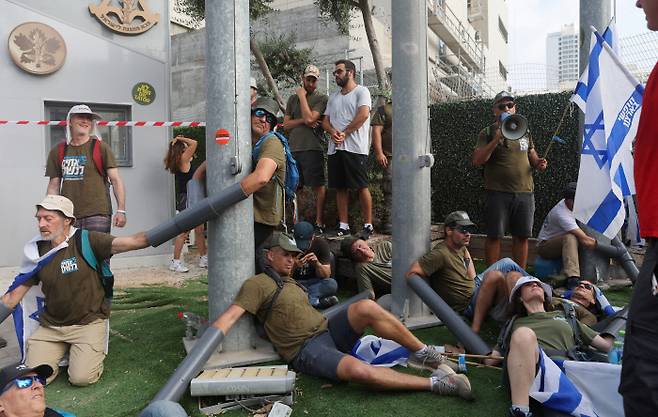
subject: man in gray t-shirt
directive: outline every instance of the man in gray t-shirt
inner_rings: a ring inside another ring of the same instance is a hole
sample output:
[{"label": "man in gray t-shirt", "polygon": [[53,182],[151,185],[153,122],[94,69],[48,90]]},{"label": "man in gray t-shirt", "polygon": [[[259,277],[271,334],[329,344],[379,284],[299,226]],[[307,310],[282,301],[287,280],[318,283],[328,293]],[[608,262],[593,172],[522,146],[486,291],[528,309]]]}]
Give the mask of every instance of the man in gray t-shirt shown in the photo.
[{"label": "man in gray t-shirt", "polygon": [[354,78],[356,70],[354,64],[348,60],[340,60],[335,63],[334,75],[336,83],[341,89],[332,94],[329,98],[322,126],[331,138],[328,145],[328,184],[330,188],[335,188],[339,221],[336,233],[338,237],[350,234],[348,214],[349,189],[356,190],[359,196],[364,224],[360,236],[367,240],[373,232],[372,219],[372,199],[368,188],[367,165],[369,142],[370,111],[372,104],[368,89],[357,84]]}]

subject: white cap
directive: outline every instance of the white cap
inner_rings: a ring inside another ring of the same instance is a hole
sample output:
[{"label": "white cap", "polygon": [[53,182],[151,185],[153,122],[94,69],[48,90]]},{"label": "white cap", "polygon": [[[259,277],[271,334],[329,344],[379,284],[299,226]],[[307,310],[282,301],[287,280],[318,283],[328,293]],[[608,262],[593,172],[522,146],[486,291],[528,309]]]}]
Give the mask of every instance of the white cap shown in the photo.
[{"label": "white cap", "polygon": [[74,206],[71,200],[63,196],[59,195],[47,195],[41,202],[36,205],[37,209],[41,207],[47,210],[56,211],[61,212],[64,216],[75,220],[74,211]]},{"label": "white cap", "polygon": [[101,116],[91,110],[89,106],[83,104],[79,104],[72,107],[69,111],[69,116],[75,114],[90,114],[94,120],[101,120],[102,118]]},{"label": "white cap", "polygon": [[513,288],[510,293],[509,300],[511,303],[517,291],[524,285],[531,282],[537,282],[543,289],[546,295],[548,301],[550,302],[552,297],[552,288],[547,284],[543,282],[537,278],[532,276],[523,276],[517,280]]},{"label": "white cap", "polygon": [[92,117],[92,125],[91,136],[95,136],[100,140],[102,140],[97,130],[96,120],[102,120],[102,117],[96,113],[91,110],[89,106],[83,104],[79,104],[72,107],[69,111],[67,115],[66,142],[69,145],[72,139],[71,134],[71,116],[74,114],[90,114]]}]

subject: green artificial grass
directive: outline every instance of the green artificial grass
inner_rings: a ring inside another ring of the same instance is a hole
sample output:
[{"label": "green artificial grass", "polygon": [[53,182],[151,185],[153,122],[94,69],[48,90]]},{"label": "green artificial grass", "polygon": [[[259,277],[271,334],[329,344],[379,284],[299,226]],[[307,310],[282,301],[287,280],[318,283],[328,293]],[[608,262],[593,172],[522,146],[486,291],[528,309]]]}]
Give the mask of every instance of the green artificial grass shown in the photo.
[{"label": "green artificial grass", "polygon": [[[190,281],[182,288],[154,287],[127,289],[116,294],[111,319],[110,350],[105,362],[105,371],[99,382],[89,387],[72,387],[64,374],[46,388],[47,405],[74,413],[78,417],[136,417],[167,380],[185,356],[181,340],[185,332],[184,322],[176,315],[181,311],[188,311],[207,316],[207,282],[205,278]],[[304,375],[297,375],[293,415],[318,417],[327,416],[422,416],[439,415],[447,417],[486,416],[504,416],[510,404],[507,394],[501,386],[501,371],[469,366],[468,373],[476,399],[470,403],[454,397],[441,397],[425,392],[376,392],[356,384],[336,383]],[[456,343],[455,339],[444,326],[414,331],[423,342],[434,344]],[[626,304],[630,297],[630,290],[605,292],[614,305]],[[186,395],[180,402],[192,417],[201,417],[196,399]],[[493,322],[486,322],[481,334],[488,343],[494,344],[498,331]],[[250,414],[243,410],[228,412],[226,416],[245,416]],[[401,371],[429,376],[428,372],[419,372],[397,367]]]}]

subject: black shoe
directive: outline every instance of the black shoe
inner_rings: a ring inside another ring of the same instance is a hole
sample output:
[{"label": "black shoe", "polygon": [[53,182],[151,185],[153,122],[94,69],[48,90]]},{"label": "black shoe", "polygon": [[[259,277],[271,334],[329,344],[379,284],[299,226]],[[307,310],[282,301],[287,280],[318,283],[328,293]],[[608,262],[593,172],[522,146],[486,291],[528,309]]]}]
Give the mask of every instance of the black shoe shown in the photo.
[{"label": "black shoe", "polygon": [[359,237],[363,240],[368,240],[370,236],[374,233],[374,229],[372,225],[367,225],[369,226],[364,226],[359,235]]},{"label": "black shoe", "polygon": [[520,410],[517,408],[510,408],[509,411],[509,417],[531,417],[533,416],[532,412],[528,411],[529,412],[524,412]]},{"label": "black shoe", "polygon": [[323,225],[315,224],[314,227],[314,234],[317,236],[324,235],[325,231],[325,226]]},{"label": "black shoe", "polygon": [[339,226],[338,226],[335,233],[336,237],[342,237],[351,235],[351,232],[349,228],[345,229],[344,229]]},{"label": "black shoe", "polygon": [[337,304],[339,301],[337,297],[335,296],[330,296],[319,299],[318,307],[320,309],[325,309]]},{"label": "black shoe", "polygon": [[5,339],[0,337],[0,349],[6,347],[7,345],[7,341]]}]

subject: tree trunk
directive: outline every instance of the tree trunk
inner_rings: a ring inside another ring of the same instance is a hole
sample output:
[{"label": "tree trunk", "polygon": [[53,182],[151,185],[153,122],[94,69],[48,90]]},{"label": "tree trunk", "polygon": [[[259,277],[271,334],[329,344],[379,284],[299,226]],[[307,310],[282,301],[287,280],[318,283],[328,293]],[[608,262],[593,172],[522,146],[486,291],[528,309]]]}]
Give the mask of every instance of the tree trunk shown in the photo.
[{"label": "tree trunk", "polygon": [[261,50],[254,38],[252,37],[250,40],[250,48],[268,85],[273,92],[275,101],[277,102],[282,112],[285,112],[285,106],[282,98],[279,92],[276,84],[272,76],[266,61],[265,60]]},{"label": "tree trunk", "polygon": [[381,52],[373,24],[371,10],[369,0],[358,0],[359,7],[362,13],[365,28],[371,52],[380,91],[385,91],[390,88],[387,76],[385,72],[385,67],[383,63]]}]

